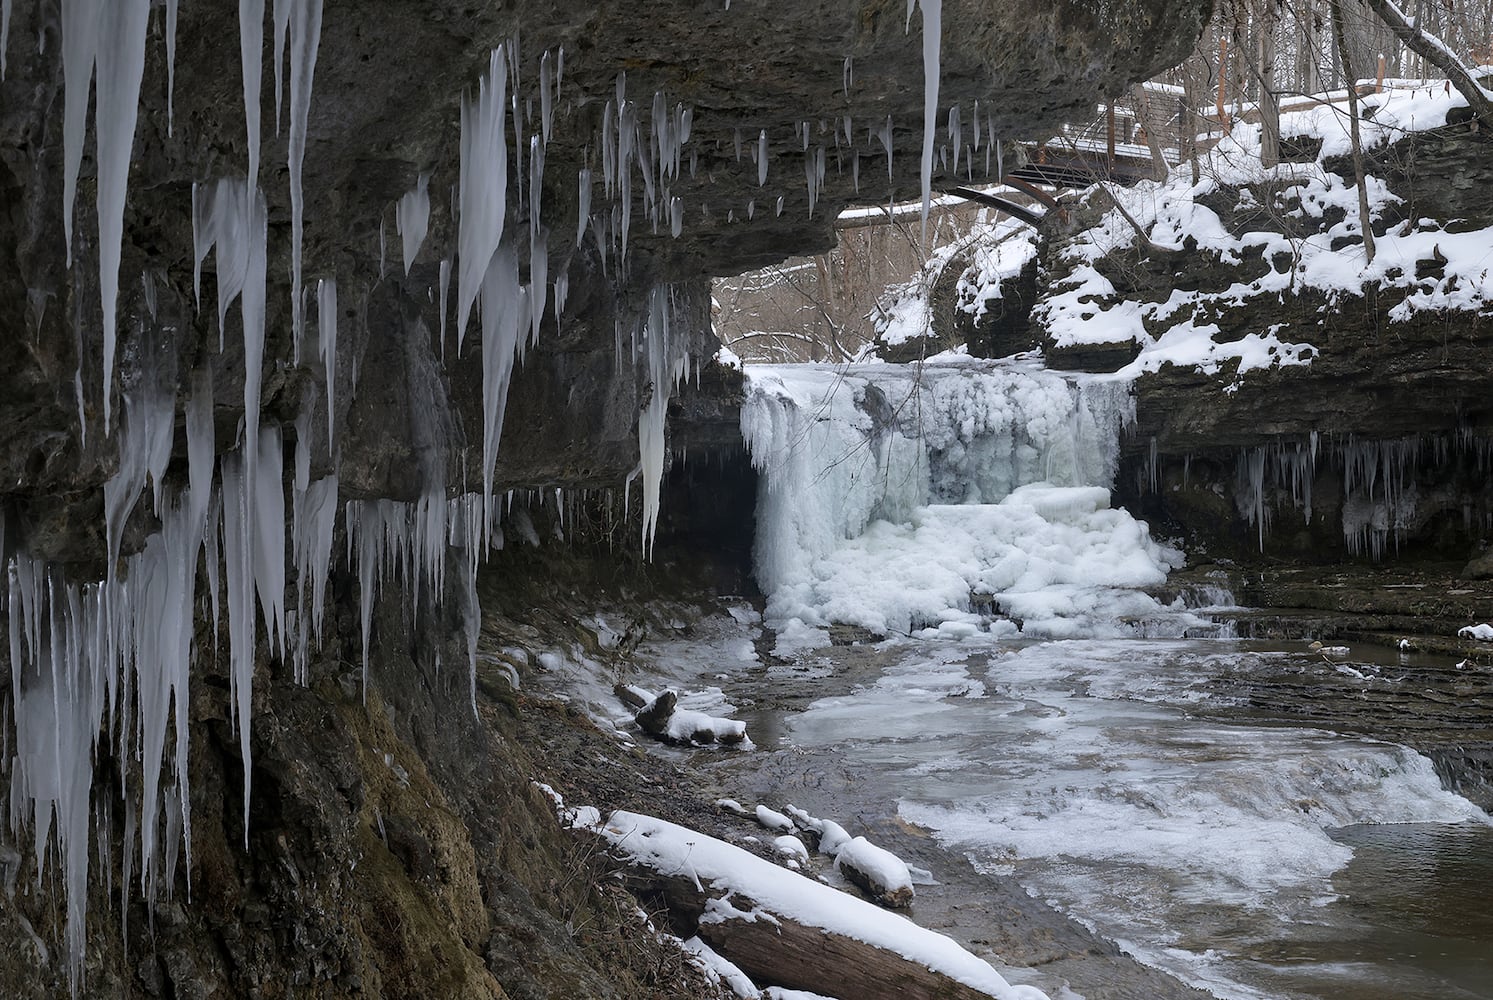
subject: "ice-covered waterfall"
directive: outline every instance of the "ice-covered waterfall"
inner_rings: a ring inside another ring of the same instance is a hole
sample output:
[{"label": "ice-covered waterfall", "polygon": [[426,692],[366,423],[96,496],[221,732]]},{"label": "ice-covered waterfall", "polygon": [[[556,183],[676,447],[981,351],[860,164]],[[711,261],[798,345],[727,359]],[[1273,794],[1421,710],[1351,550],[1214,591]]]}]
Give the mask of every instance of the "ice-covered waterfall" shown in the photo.
[{"label": "ice-covered waterfall", "polygon": [[1058,374],[1027,365],[968,362],[948,365],[764,366],[749,368],[741,427],[760,477],[754,562],[757,579],[768,599],[768,618],[788,637],[836,622],[887,632],[958,636],[983,631],[1055,636],[1115,634],[1126,630],[1125,621],[1162,610],[1141,588],[1161,583],[1182,556],[1151,539],[1147,525],[1110,506],[1109,488],[1117,463],[1119,434],[1134,412],[1128,383],[1102,377]]}]

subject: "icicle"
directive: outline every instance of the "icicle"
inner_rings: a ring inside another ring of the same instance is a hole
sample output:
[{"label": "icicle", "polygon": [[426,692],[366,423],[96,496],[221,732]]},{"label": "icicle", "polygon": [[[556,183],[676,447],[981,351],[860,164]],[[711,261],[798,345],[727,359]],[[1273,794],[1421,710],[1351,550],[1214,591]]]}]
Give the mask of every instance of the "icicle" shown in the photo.
[{"label": "icicle", "polygon": [[554,310],[557,332],[568,296],[568,261],[561,267],[553,282],[554,294]]},{"label": "icicle", "polygon": [[951,105],[948,115],[947,131],[953,152],[953,158],[951,172],[957,175],[960,155],[963,145],[959,104]]},{"label": "icicle", "polygon": [[[292,326],[295,345],[299,345],[304,334],[305,310],[302,289],[302,264],[304,199],[302,185],[302,173],[309,111],[322,19],[322,0],[275,0],[276,65],[276,98],[277,134],[279,130],[281,49],[284,35],[283,18],[291,16],[290,132],[288,140],[288,161],[292,215]],[[290,11],[282,13],[282,7],[290,7]]]},{"label": "icicle", "polygon": [[275,126],[277,136],[281,128],[280,118],[283,101],[282,72],[286,38],[292,7],[298,4],[299,0],[274,0],[272,10],[275,96]]},{"label": "icicle", "polygon": [[779,195],[776,201],[775,212],[775,216],[781,216],[784,205],[784,197]]},{"label": "icicle", "polygon": [[520,321],[517,255],[510,242],[499,246],[484,278],[482,289],[482,339],[483,455],[483,523],[488,526],[494,522],[491,507],[494,474],[509,385],[520,337]]},{"label": "icicle", "polygon": [[199,539],[205,528],[205,517],[209,505],[215,460],[215,437],[213,387],[210,369],[199,369],[191,375],[191,392],[186,405],[186,433],[188,449],[188,471],[190,492],[196,508],[193,515]]},{"label": "icicle", "polygon": [[542,54],[540,65],[541,125],[543,141],[546,146],[549,142],[553,123],[553,93],[551,81],[550,54],[548,50]]},{"label": "icicle", "polygon": [[309,637],[314,634],[320,647],[324,617],[325,597],[331,562],[338,495],[338,480],[334,474],[310,484],[304,491],[298,489],[293,499],[295,530],[293,541],[298,593],[296,650],[295,654],[296,680],[304,686],[309,680]]},{"label": "icicle", "polygon": [[445,258],[440,261],[439,270],[439,329],[440,355],[443,361],[445,357],[446,331],[448,310],[449,290],[452,265],[450,258]]},{"label": "icicle", "polygon": [[530,163],[529,220],[531,239],[535,237],[541,228],[542,184],[544,165],[544,149],[538,136],[532,136],[531,140]]},{"label": "icicle", "polygon": [[[270,647],[279,655],[285,652],[285,577],[286,523],[283,481],[283,448],[281,431],[278,425],[267,425],[259,429],[257,445],[258,451],[253,480],[245,483],[253,492],[251,499],[255,521],[252,531],[254,578]],[[246,432],[246,445],[251,439]]]},{"label": "icicle", "polygon": [[86,130],[90,85],[93,75],[106,0],[65,0],[62,6],[63,61],[64,79],[64,144],[63,221],[67,263],[71,265],[71,242],[74,204]]},{"label": "icicle", "polygon": [[250,188],[257,187],[260,138],[260,90],[262,71],[264,0],[239,0],[240,46],[248,160],[247,178]]},{"label": "icicle", "polygon": [[747,217],[750,222],[753,219],[755,210],[755,200],[749,200],[747,207]]},{"label": "icicle", "polygon": [[670,201],[671,234],[673,238],[679,238],[682,232],[684,209],[684,203],[681,198],[673,197]]},{"label": "icicle", "polygon": [[[921,0],[923,19],[923,59],[925,79],[924,88],[924,130],[921,175],[922,196],[921,217],[923,243],[927,242],[927,223],[931,202],[931,184],[940,70],[941,0]],[[909,20],[913,1],[909,0]]]},{"label": "icicle", "polygon": [[[179,0],[166,0],[166,15],[165,34],[168,81],[167,99],[168,103],[168,137],[173,135],[174,71]],[[0,26],[0,78],[3,78],[3,69],[4,29]],[[8,8],[10,0],[4,0],[4,4]]]},{"label": "icicle", "polygon": [[247,850],[252,770],[249,737],[252,683],[256,638],[251,528],[252,521],[251,500],[245,491],[243,454],[224,455],[220,464],[223,507],[222,526],[223,554],[226,574],[227,608],[229,626],[231,711],[238,733],[243,776],[244,845]]},{"label": "icicle", "polygon": [[418,179],[416,188],[402,195],[396,211],[396,226],[401,237],[405,275],[409,275],[410,269],[427,234],[430,210],[428,188],[429,174],[421,173]]},{"label": "icicle", "polygon": [[386,276],[386,260],[387,254],[386,229],[384,220],[381,216],[379,226],[379,277],[382,281]]},{"label": "icicle", "polygon": [[[337,317],[337,286],[334,277],[318,281],[318,334],[319,350],[324,370],[326,397],[328,448],[334,458],[337,453],[334,429],[335,413]],[[442,311],[444,321],[444,295],[445,287],[443,284]],[[449,264],[445,271],[449,277]]]},{"label": "icicle", "polygon": [[145,55],[144,48],[150,0],[116,0],[105,5],[99,23],[102,34],[97,56],[97,106],[95,116],[98,168],[97,193],[99,276],[103,326],[103,408],[105,435],[109,435],[117,318],[116,307],[128,177]]},{"label": "icicle", "polygon": [[527,289],[528,302],[530,313],[530,344],[537,343],[546,302],[548,287],[548,254],[547,243],[549,232],[546,227],[541,227],[531,243],[530,260],[530,283]]},{"label": "icicle", "polygon": [[994,141],[996,161],[996,180],[1004,180],[1003,149],[1003,145],[1001,140],[998,138]]},{"label": "icicle", "polygon": [[578,206],[577,229],[575,242],[578,249],[585,233],[589,217],[592,193],[592,171],[588,168],[581,168],[578,174]]},{"label": "icicle", "polygon": [[853,80],[853,70],[852,57],[848,55],[844,58],[842,74],[842,90],[847,100],[849,99]]},{"label": "icicle", "polygon": [[506,107],[506,71],[503,48],[496,48],[491,53],[488,73],[481,78],[476,101],[463,98],[461,112],[460,169],[460,204],[457,345],[459,354],[471,310],[502,235],[505,221],[507,193],[507,154],[503,115]]},{"label": "icicle", "polygon": [[893,143],[892,121],[889,114],[884,125],[877,133],[877,137],[885,149],[888,181],[892,181]]},{"label": "icicle", "polygon": [[759,187],[765,185],[768,167],[768,156],[767,135],[765,129],[760,132],[758,151],[758,179]]},{"label": "icicle", "polygon": [[643,514],[642,537],[645,552],[651,558],[659,511],[665,452],[665,423],[669,399],[684,370],[688,358],[675,342],[671,320],[671,293],[668,286],[658,285],[650,293],[648,318],[644,330],[651,393],[638,422],[640,469],[643,480]]}]

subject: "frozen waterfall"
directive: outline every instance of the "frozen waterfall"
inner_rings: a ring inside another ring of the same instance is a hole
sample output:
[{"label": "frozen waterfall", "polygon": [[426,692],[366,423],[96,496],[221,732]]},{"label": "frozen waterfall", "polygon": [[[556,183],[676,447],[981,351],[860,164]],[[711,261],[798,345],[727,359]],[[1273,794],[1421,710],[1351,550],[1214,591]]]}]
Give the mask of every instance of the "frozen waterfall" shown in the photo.
[{"label": "frozen waterfall", "polygon": [[1059,374],[1024,365],[969,362],[949,365],[763,366],[750,368],[740,426],[760,475],[754,560],[757,581],[768,598],[768,618],[788,640],[834,622],[873,630],[955,638],[979,631],[1055,636],[1119,634],[1126,620],[1158,613],[1162,607],[1139,589],[1161,583],[1182,555],[1152,540],[1147,525],[1108,505],[1121,430],[1134,414],[1129,384],[1112,378]]}]

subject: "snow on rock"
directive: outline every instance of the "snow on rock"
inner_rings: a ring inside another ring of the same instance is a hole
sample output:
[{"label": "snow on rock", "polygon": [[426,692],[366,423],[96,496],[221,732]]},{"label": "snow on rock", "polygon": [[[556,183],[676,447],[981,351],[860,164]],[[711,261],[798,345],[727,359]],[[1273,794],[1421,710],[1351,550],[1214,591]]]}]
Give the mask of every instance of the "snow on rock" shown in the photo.
[{"label": "snow on rock", "polygon": [[[657,818],[619,810],[590,828],[610,844],[614,853],[627,862],[666,876],[683,876],[705,889],[712,897],[701,923],[748,919],[793,922],[868,944],[939,974],[981,994],[1006,1000],[1038,1000],[1046,995],[1029,986],[1012,986],[986,962],[969,952],[952,939],[719,840]],[[732,901],[752,901],[752,910],[736,909]]]},{"label": "snow on rock", "polygon": [[835,821],[817,818],[792,805],[787,805],[784,810],[792,817],[796,825],[815,839],[818,849],[821,853],[833,856],[851,839],[847,831]]},{"label": "snow on rock", "polygon": [[[1215,340],[1221,331],[1209,318],[1247,301],[1316,291],[1330,300],[1362,296],[1365,286],[1405,296],[1388,314],[1392,322],[1403,322],[1420,311],[1485,311],[1493,301],[1493,280],[1486,258],[1493,227],[1460,232],[1461,225],[1426,218],[1408,220],[1375,237],[1375,261],[1368,263],[1361,247],[1342,243],[1359,239],[1358,187],[1324,166],[1324,160],[1349,153],[1348,128],[1340,106],[1325,104],[1310,110],[1281,116],[1281,136],[1323,140],[1316,162],[1261,165],[1259,125],[1240,123],[1203,158],[1200,181],[1192,183],[1190,171],[1177,170],[1165,181],[1091,190],[1087,197],[1117,198],[1153,243],[1165,249],[1199,254],[1230,266],[1258,259],[1271,263],[1267,273],[1216,291],[1174,291],[1166,302],[1140,303],[1120,297],[1095,264],[1103,257],[1136,244],[1136,230],[1115,208],[1065,246],[1059,258],[1069,269],[1032,313],[1058,347],[1135,341],[1141,353],[1123,372],[1134,376],[1169,363],[1212,374],[1237,361],[1240,374],[1258,368],[1308,364],[1317,352],[1313,345],[1283,340],[1275,328],[1255,330],[1240,338],[1231,330],[1223,343]],[[1404,137],[1409,132],[1444,126],[1448,112],[1466,103],[1454,90],[1440,86],[1398,87],[1391,81],[1385,92],[1364,97],[1363,142],[1370,149]],[[1306,236],[1268,231],[1231,232],[1205,200],[1223,188],[1238,188],[1242,203],[1252,205],[1256,189],[1275,189],[1273,204],[1261,206],[1305,229]],[[1365,180],[1371,218],[1378,219],[1401,201],[1372,173]],[[1439,274],[1424,278],[1413,263],[1425,259],[1447,260]],[[1312,229],[1330,212],[1340,221]]]},{"label": "snow on rock", "polygon": [[1458,636],[1462,638],[1469,638],[1481,642],[1493,642],[1493,624],[1481,623],[1459,629]]},{"label": "snow on rock", "polygon": [[759,804],[756,808],[754,815],[759,824],[768,830],[789,833],[793,832],[795,828],[793,821],[783,814],[763,805]]},{"label": "snow on rock", "polygon": [[836,867],[846,879],[863,890],[880,904],[892,907],[905,907],[911,904],[914,894],[912,878],[907,865],[896,855],[871,843],[863,837],[856,837],[840,846],[835,856]]},{"label": "snow on rock", "polygon": [[[877,343],[893,347],[931,335],[932,317],[931,297],[933,288],[943,271],[957,260],[970,260],[958,279],[956,308],[971,315],[977,323],[983,318],[991,303],[1001,297],[1001,281],[1017,276],[1036,254],[1035,235],[1029,227],[1017,220],[1006,218],[993,222],[978,222],[964,235],[933,250],[917,275],[907,282],[890,288],[878,303],[873,322]],[[992,193],[1009,192],[1009,188],[998,186],[984,189]]]},{"label": "snow on rock", "polygon": [[807,862],[809,858],[809,851],[800,838],[792,835],[786,834],[773,839],[773,847],[779,855],[802,862]]},{"label": "snow on rock", "polygon": [[954,639],[977,630],[1023,631],[1052,636],[1123,633],[1122,618],[1158,613],[1162,606],[1138,589],[1161,583],[1182,556],[1152,541],[1146,524],[1108,505],[1120,430],[1133,410],[1127,382],[1098,377],[1064,376],[1020,364],[967,362],[933,366],[750,366],[741,427],[760,477],[754,567],[759,585],[768,596],[766,619],[794,649],[810,647],[817,631],[834,622],[858,625],[881,634],[931,629],[930,634]]}]

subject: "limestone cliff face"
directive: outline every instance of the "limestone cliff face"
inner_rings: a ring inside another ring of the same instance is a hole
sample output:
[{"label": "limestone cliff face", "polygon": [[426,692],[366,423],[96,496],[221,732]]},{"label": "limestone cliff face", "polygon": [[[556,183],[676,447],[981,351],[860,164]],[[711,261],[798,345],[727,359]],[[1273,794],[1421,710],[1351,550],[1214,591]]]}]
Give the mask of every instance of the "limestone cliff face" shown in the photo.
[{"label": "limestone cliff face", "polygon": [[[260,470],[274,486],[339,474],[332,502],[448,496],[475,491],[490,470],[493,489],[616,490],[640,464],[639,417],[668,392],[679,359],[710,356],[708,277],[828,246],[839,207],[918,191],[925,102],[920,19],[899,2],[491,4],[331,0],[322,7],[302,161],[305,336],[295,337],[289,149],[301,3],[269,3],[247,61],[258,68],[265,316],[262,362],[249,368],[239,302],[218,322],[219,293],[252,285],[260,262],[224,263],[225,241],[242,251],[256,241],[222,233],[194,291],[207,197],[222,178],[244,180],[249,163],[239,14],[256,3],[104,4],[98,45],[79,44],[92,4],[46,0],[8,6],[0,114],[0,554],[48,568],[36,603],[125,569],[108,565],[104,487],[122,468],[120,442],[142,400],[168,404],[147,458],[172,496],[192,476],[188,402],[212,396],[206,435],[220,457],[256,439],[248,400],[259,399],[259,424],[285,443],[280,466]],[[68,897],[25,837],[0,836],[0,928],[25,946],[0,960],[0,994],[57,996],[72,981],[94,996],[686,996],[700,984],[677,976],[660,985],[653,952],[631,943],[632,910],[588,883],[589,859],[572,858],[526,778],[534,764],[513,745],[515,705],[497,668],[479,670],[478,715],[471,711],[457,635],[473,609],[389,579],[361,638],[358,581],[344,569],[340,503],[326,626],[301,679],[268,643],[233,664],[205,592],[187,596],[190,688],[174,692],[186,711],[194,849],[189,869],[139,857],[135,820],[142,779],[127,714],[90,753],[80,802],[94,857],[85,944],[67,947]],[[936,145],[951,144],[950,106],[964,109],[957,142],[972,146],[976,99],[983,136],[1034,137],[1186,53],[1209,13],[1208,0],[1128,0],[1105,4],[945,0]],[[485,471],[481,316],[474,315],[457,350],[459,269],[462,109],[499,48],[505,52],[506,244],[518,254],[513,279],[548,304],[516,363],[496,465]],[[3,660],[0,718],[9,747],[58,646],[27,641],[21,663]],[[137,121],[128,163],[100,148],[80,82],[95,74],[104,121],[135,105],[118,83],[143,51]],[[120,220],[116,342],[107,388],[101,259],[110,255],[110,165],[128,180]],[[425,180],[429,230],[412,261],[404,261],[398,203]],[[141,502],[117,529],[121,558],[144,551],[161,526],[155,504]],[[649,365],[655,295],[666,295],[673,339],[663,373]],[[76,201],[64,219],[68,102],[79,131]],[[121,883],[127,857],[136,884],[145,865],[176,880],[142,895]],[[526,620],[544,593],[513,586],[499,599]],[[276,15],[294,15],[284,69],[276,69]],[[253,681],[244,719],[228,707],[243,675]],[[247,772],[256,787],[246,833],[238,809]],[[176,13],[174,85],[168,80],[168,9]],[[321,315],[320,281],[336,281],[336,311]],[[371,649],[372,688],[365,708],[358,660]],[[127,31],[128,11],[147,12],[140,46]],[[581,211],[583,169],[595,177],[589,212]],[[948,181],[935,149],[934,185]],[[21,705],[8,693],[24,671]],[[546,574],[544,559],[514,571]],[[325,359],[335,314],[335,361]]]},{"label": "limestone cliff face", "polygon": [[[1263,295],[1250,292],[1291,266],[1291,260],[1266,258],[1258,248],[1234,261],[1195,248],[1125,247],[1096,263],[1114,293],[1091,299],[1096,311],[1122,301],[1160,305],[1182,291],[1202,304],[1165,316],[1151,335],[1188,316],[1199,328],[1216,324],[1220,344],[1275,330],[1282,341],[1311,344],[1311,364],[1239,370],[1233,361],[1208,374],[1191,365],[1166,365],[1136,380],[1137,411],[1118,484],[1124,503],[1188,537],[1192,554],[1247,558],[1260,555],[1317,561],[1414,555],[1464,563],[1493,532],[1488,476],[1493,424],[1487,359],[1493,347],[1493,321],[1478,301],[1456,306],[1457,279],[1438,250],[1388,265],[1386,276],[1347,293],[1322,291],[1306,284]],[[1421,227],[1461,234],[1493,224],[1487,130],[1454,115],[1450,124],[1369,151],[1366,172],[1383,180],[1394,196],[1373,224],[1378,235]],[[1198,201],[1233,236],[1260,232],[1322,238],[1346,218],[1341,206],[1315,213],[1297,211],[1289,185],[1224,183]],[[1136,344],[1057,346],[1039,320],[1024,346],[1044,346],[1051,365],[1092,370],[1116,369],[1135,356]],[[1040,281],[1048,288],[1061,285],[1074,266],[1063,254],[1068,235],[1049,232],[1040,253]],[[1353,169],[1346,157],[1327,157],[1320,164],[1336,184],[1352,189]],[[1109,203],[1096,195],[1091,206],[1075,206],[1068,230],[1091,224]],[[1019,328],[1001,317],[985,335],[997,340]],[[1336,237],[1332,249],[1361,255],[1356,237]],[[1293,150],[1310,164],[1317,149]],[[1426,307],[1423,301],[1438,295],[1447,305]]]}]

